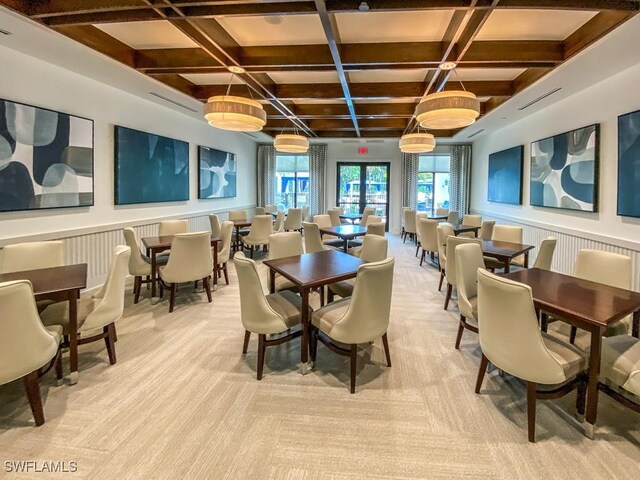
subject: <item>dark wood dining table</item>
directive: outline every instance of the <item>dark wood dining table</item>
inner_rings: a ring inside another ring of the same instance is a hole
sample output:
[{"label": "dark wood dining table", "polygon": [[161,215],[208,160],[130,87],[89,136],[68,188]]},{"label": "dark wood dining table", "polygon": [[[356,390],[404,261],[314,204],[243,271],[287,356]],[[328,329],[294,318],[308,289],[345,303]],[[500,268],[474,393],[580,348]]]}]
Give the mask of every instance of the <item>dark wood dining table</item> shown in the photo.
[{"label": "dark wood dining table", "polygon": [[271,293],[275,293],[275,273],[280,274],[298,287],[302,300],[301,321],[302,325],[301,360],[301,370],[304,375],[308,371],[309,335],[309,294],[314,288],[323,287],[329,284],[355,277],[359,266],[364,263],[360,258],[331,249],[324,251],[296,256],[267,260],[263,262],[269,269],[269,289]]},{"label": "dark wood dining table", "polygon": [[[157,283],[157,279],[158,275],[157,270],[157,254],[166,250],[170,250],[174,235],[168,235],[166,236],[143,237],[142,242],[146,250],[146,254],[151,260],[151,286],[152,290],[151,294],[152,298],[156,297]],[[218,263],[218,244],[221,240],[217,238],[212,238],[211,242],[213,258],[213,267],[214,272],[213,277],[213,283],[214,289],[217,285],[217,275],[215,269]]]},{"label": "dark wood dining table", "polygon": [[72,333],[78,331],[77,303],[81,290],[86,289],[87,277],[87,264],[76,264],[62,266],[0,274],[0,282],[4,282],[20,280],[30,280],[36,300],[68,301],[69,306],[69,333],[70,384],[76,384],[78,380],[78,335]]},{"label": "dark wood dining table", "polygon": [[474,233],[474,234],[476,238],[481,227],[477,226],[473,226],[457,225],[459,226],[454,226],[454,234],[457,236],[462,233],[466,233],[470,232]]},{"label": "dark wood dining table", "polygon": [[537,268],[532,268],[505,274],[504,277],[531,286],[535,308],[544,314],[551,314],[557,319],[589,332],[591,336],[590,342],[585,432],[589,439],[593,437],[597,417],[598,383],[601,360],[602,336],[607,327],[633,313],[632,333],[637,339],[640,328],[640,293],[617,288],[567,275]]},{"label": "dark wood dining table", "polygon": [[346,220],[351,222],[351,224],[355,224],[356,220],[360,221],[362,218],[363,214],[361,213],[346,213],[344,214],[340,214],[339,217],[342,220]]},{"label": "dark wood dining table", "polygon": [[[250,220],[245,219],[241,220],[233,220],[235,231],[235,239],[233,243],[233,252],[240,250],[241,243],[240,234],[241,229],[250,227],[253,221]],[[275,221],[275,216],[274,219]]]},{"label": "dark wood dining table", "polygon": [[323,234],[335,236],[339,238],[343,241],[343,250],[346,254],[348,250],[348,242],[360,236],[365,236],[367,229],[365,226],[344,224],[344,225],[319,228],[320,233]]},{"label": "dark wood dining table", "polygon": [[441,220],[445,221],[448,220],[448,215],[438,215],[434,214],[432,215],[427,215],[426,219],[427,218],[431,220],[437,220],[441,221]]},{"label": "dark wood dining table", "polygon": [[491,240],[481,240],[481,246],[484,255],[495,258],[499,261],[505,263],[505,273],[509,273],[511,261],[515,258],[521,255],[524,255],[524,267],[528,269],[529,256],[529,252],[536,247],[529,245]]}]

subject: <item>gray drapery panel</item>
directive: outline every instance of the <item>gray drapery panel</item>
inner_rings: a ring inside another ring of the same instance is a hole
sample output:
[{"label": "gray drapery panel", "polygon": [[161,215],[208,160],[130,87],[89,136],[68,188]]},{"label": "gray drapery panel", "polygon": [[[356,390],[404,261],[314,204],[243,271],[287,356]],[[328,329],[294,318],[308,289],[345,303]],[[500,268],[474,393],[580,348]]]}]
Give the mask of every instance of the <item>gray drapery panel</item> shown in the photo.
[{"label": "gray drapery panel", "polygon": [[416,209],[417,197],[417,187],[419,163],[419,154],[413,154],[403,153],[402,158],[402,169],[401,173],[402,189],[402,207],[409,207],[414,210]]},{"label": "gray drapery panel", "polygon": [[471,145],[451,145],[450,162],[450,184],[449,188],[450,202],[450,210],[459,212],[460,218],[468,212],[469,204],[470,177],[471,171],[471,165],[472,149]]},{"label": "gray drapery panel", "polygon": [[309,152],[309,191],[310,195],[309,204],[309,214],[312,218],[313,215],[326,213],[326,169],[327,145],[310,145]]},{"label": "gray drapery panel", "polygon": [[276,163],[275,148],[271,145],[259,145],[257,156],[257,205],[262,206],[275,204],[276,174]]}]

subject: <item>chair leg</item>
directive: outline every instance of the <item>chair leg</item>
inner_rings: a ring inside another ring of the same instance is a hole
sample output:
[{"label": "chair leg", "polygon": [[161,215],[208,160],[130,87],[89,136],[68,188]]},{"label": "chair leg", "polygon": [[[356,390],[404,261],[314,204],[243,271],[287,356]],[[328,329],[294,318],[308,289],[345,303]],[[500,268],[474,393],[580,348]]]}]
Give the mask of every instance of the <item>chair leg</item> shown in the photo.
[{"label": "chair leg", "polygon": [[197,279],[194,283],[194,290],[197,290],[199,282]]},{"label": "chair leg", "polygon": [[570,339],[570,343],[572,344],[576,343],[575,342],[577,331],[577,327],[573,326],[571,326]]},{"label": "chair leg", "polygon": [[417,256],[419,252],[420,247],[420,243],[419,242],[416,246],[416,252],[414,256],[418,257]]},{"label": "chair leg", "polygon": [[115,323],[111,323],[103,328],[103,330],[106,335],[104,339],[109,359],[111,365],[115,364],[117,360],[116,358],[115,343]]},{"label": "chair leg", "polygon": [[459,346],[463,335],[465,318],[464,316],[460,315],[460,321],[455,345],[455,349],[459,349]]},{"label": "chair leg", "polygon": [[212,301],[212,293],[211,288],[210,279],[207,275],[207,277],[203,278],[203,285],[205,290],[207,294],[208,302],[211,303]]},{"label": "chair leg", "polygon": [[444,270],[441,270],[440,280],[439,282],[438,291],[441,291],[442,286],[445,275],[445,274]]},{"label": "chair leg", "polygon": [[580,382],[577,389],[576,409],[579,416],[584,416],[585,412],[586,397],[587,385],[587,380],[585,377],[584,381]]},{"label": "chair leg", "polygon": [[535,442],[535,428],[536,406],[536,383],[532,382],[527,382],[527,406],[528,428],[528,438],[529,442]]},{"label": "chair leg", "polygon": [[315,363],[317,355],[318,333],[318,331],[313,325],[310,329],[310,336],[309,349],[311,361]]},{"label": "chair leg", "polygon": [[481,389],[482,383],[489,363],[487,358],[483,353],[482,355],[478,373],[475,389],[475,394],[479,394]]},{"label": "chair leg", "polygon": [[382,337],[383,345],[384,347],[387,364],[388,367],[391,367],[390,351],[389,348],[387,334],[385,331],[385,333]]},{"label": "chair leg", "polygon": [[423,248],[420,260],[420,264],[418,265],[422,266],[425,259],[425,256],[426,252]]},{"label": "chair leg", "polygon": [[451,298],[452,292],[452,288],[453,288],[452,284],[448,283],[447,284],[447,289],[446,293],[444,306],[444,310],[446,310],[448,309],[448,305]]},{"label": "chair leg", "polygon": [[406,231],[404,234],[403,241],[403,243],[406,243],[407,233]]},{"label": "chair leg", "polygon": [[324,286],[321,286],[319,291],[320,297],[320,302],[321,306],[324,306],[325,304],[325,290]]},{"label": "chair leg", "polygon": [[251,332],[247,330],[245,330],[244,340],[243,344],[243,348],[242,353],[245,354],[247,353],[249,341],[250,340]]},{"label": "chair leg", "polygon": [[266,334],[259,334],[258,341],[258,349],[257,380],[262,380],[264,362],[265,352],[265,348],[266,348],[265,344]]},{"label": "chair leg", "polygon": [[252,246],[254,245],[250,246],[250,258],[253,259],[254,247]]},{"label": "chair leg", "polygon": [[62,350],[58,350],[55,366],[56,378],[58,382],[58,384],[61,384],[63,377],[62,353],[61,351]]},{"label": "chair leg", "polygon": [[36,426],[40,426],[45,423],[44,413],[43,408],[38,377],[38,371],[36,370],[23,377],[26,393],[35,422]]},{"label": "chair leg", "polygon": [[332,303],[334,300],[335,296],[333,291],[329,288],[327,288],[327,303]]},{"label": "chair leg", "polygon": [[353,395],[355,392],[356,375],[357,359],[357,347],[356,343],[351,345],[350,362],[350,391]]},{"label": "chair leg", "polygon": [[224,263],[223,270],[225,281],[226,285],[229,285],[229,279],[228,274],[227,263]]},{"label": "chair leg", "polygon": [[141,289],[142,277],[140,276],[135,276],[134,279],[134,304],[137,304],[139,301],[140,293]]},{"label": "chair leg", "polygon": [[174,282],[170,286],[170,300],[169,313],[173,312],[175,304],[175,298],[177,286]]},{"label": "chair leg", "polygon": [[431,262],[434,263],[435,261],[435,257],[434,252],[430,252],[430,254]]}]

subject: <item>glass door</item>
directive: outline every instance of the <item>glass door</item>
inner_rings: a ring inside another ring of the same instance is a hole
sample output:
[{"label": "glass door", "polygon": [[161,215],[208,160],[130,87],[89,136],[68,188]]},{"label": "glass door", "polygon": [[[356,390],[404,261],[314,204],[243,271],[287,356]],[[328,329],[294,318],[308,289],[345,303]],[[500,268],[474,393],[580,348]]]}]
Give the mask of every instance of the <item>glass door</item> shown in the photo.
[{"label": "glass door", "polygon": [[375,214],[383,217],[388,230],[390,163],[371,163],[339,162],[337,168],[336,205],[343,207],[345,213],[362,213],[367,206],[375,209]]}]

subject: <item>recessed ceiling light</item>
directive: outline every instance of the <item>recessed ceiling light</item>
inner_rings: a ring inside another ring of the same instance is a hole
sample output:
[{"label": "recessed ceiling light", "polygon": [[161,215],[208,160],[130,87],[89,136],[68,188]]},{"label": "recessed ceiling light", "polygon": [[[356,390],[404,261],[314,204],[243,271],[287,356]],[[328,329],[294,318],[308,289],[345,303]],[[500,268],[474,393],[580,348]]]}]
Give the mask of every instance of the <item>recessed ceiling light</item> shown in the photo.
[{"label": "recessed ceiling light", "polygon": [[367,12],[371,9],[366,1],[362,1],[358,7],[359,11],[363,12]]},{"label": "recessed ceiling light", "polygon": [[226,68],[229,70],[227,71],[229,71],[235,74],[242,74],[246,73],[246,71],[243,67],[237,66],[230,66]]},{"label": "recessed ceiling light", "polygon": [[283,20],[282,16],[276,15],[272,15],[268,16],[264,17],[265,22],[272,25],[276,25],[280,24],[284,21]]},{"label": "recessed ceiling light", "polygon": [[458,65],[454,62],[444,62],[439,65],[439,69],[447,71],[455,69],[457,66]]}]

